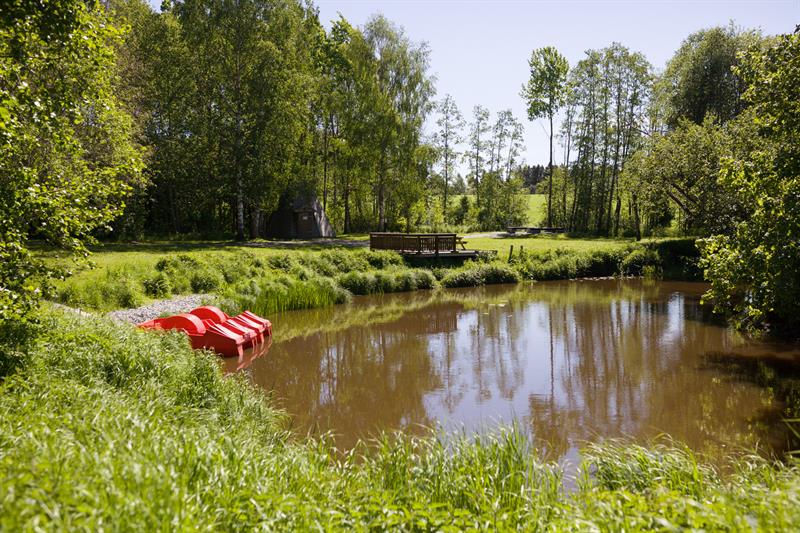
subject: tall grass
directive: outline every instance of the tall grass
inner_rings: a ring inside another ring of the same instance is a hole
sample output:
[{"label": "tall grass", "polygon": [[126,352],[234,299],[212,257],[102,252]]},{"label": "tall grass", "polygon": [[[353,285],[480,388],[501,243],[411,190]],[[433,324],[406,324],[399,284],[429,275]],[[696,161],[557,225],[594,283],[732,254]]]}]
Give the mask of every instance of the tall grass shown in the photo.
[{"label": "tall grass", "polygon": [[130,257],[128,262],[105,259],[109,266],[96,271],[82,273],[58,286],[57,300],[67,305],[101,311],[138,306],[150,299],[190,293],[209,293],[223,299],[225,308],[235,311],[247,308],[264,313],[329,305],[346,301],[353,294],[360,295],[410,291],[442,287],[467,287],[498,283],[515,283],[525,279],[537,281],[619,275],[645,275],[697,280],[696,249],[691,239],[654,241],[643,244],[621,243],[617,241],[597,241],[595,248],[585,247],[587,241],[576,242],[559,239],[576,246],[539,249],[522,248],[506,262],[484,257],[461,266],[422,268],[409,268],[397,252],[337,249],[321,251],[272,251],[263,254],[252,250],[220,251],[198,251],[156,255],[146,253],[146,259]]},{"label": "tall grass", "polygon": [[299,279],[284,275],[271,279],[265,278],[234,286],[225,293],[222,305],[229,313],[237,313],[245,309],[251,310],[257,314],[265,316],[275,312],[320,307],[347,302],[352,295],[329,278],[315,277],[308,279]]},{"label": "tall grass", "polygon": [[329,440],[290,440],[283,429],[286,416],[270,407],[266,397],[240,377],[224,378],[214,355],[191,351],[183,335],[146,332],[52,311],[43,315],[34,341],[17,354],[20,360],[0,384],[0,530],[288,530],[578,530],[704,529],[709,530],[791,530],[800,520],[800,472],[793,461],[783,467],[752,456],[733,461],[733,475],[723,476],[679,446],[643,446],[612,442],[585,448],[582,480],[571,494],[562,489],[563,471],[557,465],[540,461],[521,428],[510,428],[479,437],[415,438],[390,434],[344,453],[336,451]]}]

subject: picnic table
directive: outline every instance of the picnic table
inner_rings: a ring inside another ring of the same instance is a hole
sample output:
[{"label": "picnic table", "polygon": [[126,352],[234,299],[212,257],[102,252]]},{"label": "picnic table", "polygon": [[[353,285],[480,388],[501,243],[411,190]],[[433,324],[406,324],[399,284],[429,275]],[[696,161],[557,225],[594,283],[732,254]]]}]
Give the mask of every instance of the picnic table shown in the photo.
[{"label": "picnic table", "polygon": [[563,233],[567,230],[562,227],[537,227],[518,226],[514,227],[507,227],[507,233],[513,235],[519,232],[525,233],[533,235],[544,233]]}]

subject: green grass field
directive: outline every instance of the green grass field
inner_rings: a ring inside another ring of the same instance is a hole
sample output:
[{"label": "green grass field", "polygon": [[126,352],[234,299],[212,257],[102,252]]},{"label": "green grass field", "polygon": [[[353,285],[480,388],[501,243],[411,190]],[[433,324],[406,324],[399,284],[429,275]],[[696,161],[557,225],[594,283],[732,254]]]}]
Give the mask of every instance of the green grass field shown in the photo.
[{"label": "green grass field", "polygon": [[[526,194],[527,212],[527,224],[532,225],[537,225],[541,223],[545,216],[546,199],[546,195],[542,194]],[[454,195],[453,194],[451,206],[457,204],[461,197],[466,195]],[[474,204],[475,199],[475,195],[469,194],[467,195]]]},{"label": "green grass field", "polygon": [[527,223],[531,225],[539,225],[545,217],[547,196],[543,194],[531,194],[527,196],[527,204],[528,208],[527,213]]},{"label": "green grass field", "polygon": [[634,243],[634,239],[608,239],[598,238],[594,239],[580,238],[570,238],[565,235],[541,235],[539,236],[500,237],[470,237],[466,239],[468,248],[479,250],[495,250],[499,252],[507,252],[512,244],[517,251],[521,248],[533,252],[539,252],[555,250],[580,251],[584,252],[617,250],[626,248]]}]

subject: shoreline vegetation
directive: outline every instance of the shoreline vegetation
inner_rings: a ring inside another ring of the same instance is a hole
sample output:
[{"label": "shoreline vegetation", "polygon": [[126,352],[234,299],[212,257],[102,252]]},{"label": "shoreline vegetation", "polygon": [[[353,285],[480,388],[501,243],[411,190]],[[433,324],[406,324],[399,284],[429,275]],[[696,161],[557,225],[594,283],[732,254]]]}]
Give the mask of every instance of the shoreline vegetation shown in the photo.
[{"label": "shoreline vegetation", "polygon": [[0,529],[97,529],[118,523],[139,531],[159,528],[203,530],[260,528],[289,530],[366,528],[414,530],[515,529],[625,529],[720,528],[772,530],[789,529],[800,520],[800,471],[794,458],[780,464],[749,454],[732,458],[725,474],[674,442],[643,446],[617,441],[586,446],[574,490],[564,489],[564,472],[557,464],[539,460],[520,428],[502,428],[481,437],[421,438],[388,434],[348,452],[336,451],[330,439],[288,439],[285,414],[270,407],[269,399],[240,376],[225,379],[213,354],[192,351],[180,334],[154,335],[102,319],[46,309],[41,312],[34,341],[14,355],[14,368],[4,367],[0,405]]},{"label": "shoreline vegetation", "polygon": [[[152,253],[137,247],[95,254],[96,268],[83,270],[56,286],[52,299],[58,303],[86,310],[105,312],[139,307],[150,301],[181,295],[205,293],[231,315],[247,309],[262,315],[283,311],[321,307],[348,302],[351,296],[413,291],[423,289],[470,287],[493,284],[625,275],[687,280],[703,279],[697,265],[699,255],[692,239],[668,239],[637,243],[626,241],[581,241],[581,248],[575,242],[553,238],[548,247],[537,248],[537,239],[507,240],[511,243],[527,242],[528,249],[517,244],[513,254],[485,255],[477,260],[458,265],[430,261],[425,268],[416,267],[395,252],[334,248],[324,250],[233,248],[191,249],[178,253]],[[506,239],[492,239],[496,247],[507,246]]]}]

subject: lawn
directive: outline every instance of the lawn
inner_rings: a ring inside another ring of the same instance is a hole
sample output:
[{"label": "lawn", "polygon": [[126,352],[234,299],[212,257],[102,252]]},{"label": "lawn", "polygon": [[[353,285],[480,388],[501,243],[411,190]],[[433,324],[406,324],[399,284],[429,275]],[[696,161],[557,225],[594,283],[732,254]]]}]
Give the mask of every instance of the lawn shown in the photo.
[{"label": "lawn", "polygon": [[619,250],[630,246],[636,242],[632,239],[577,238],[570,238],[563,234],[558,235],[521,236],[517,237],[468,237],[466,245],[469,249],[484,250],[495,250],[506,254],[512,244],[517,252],[521,246],[524,250],[541,252],[553,250],[582,251],[604,251]]}]

